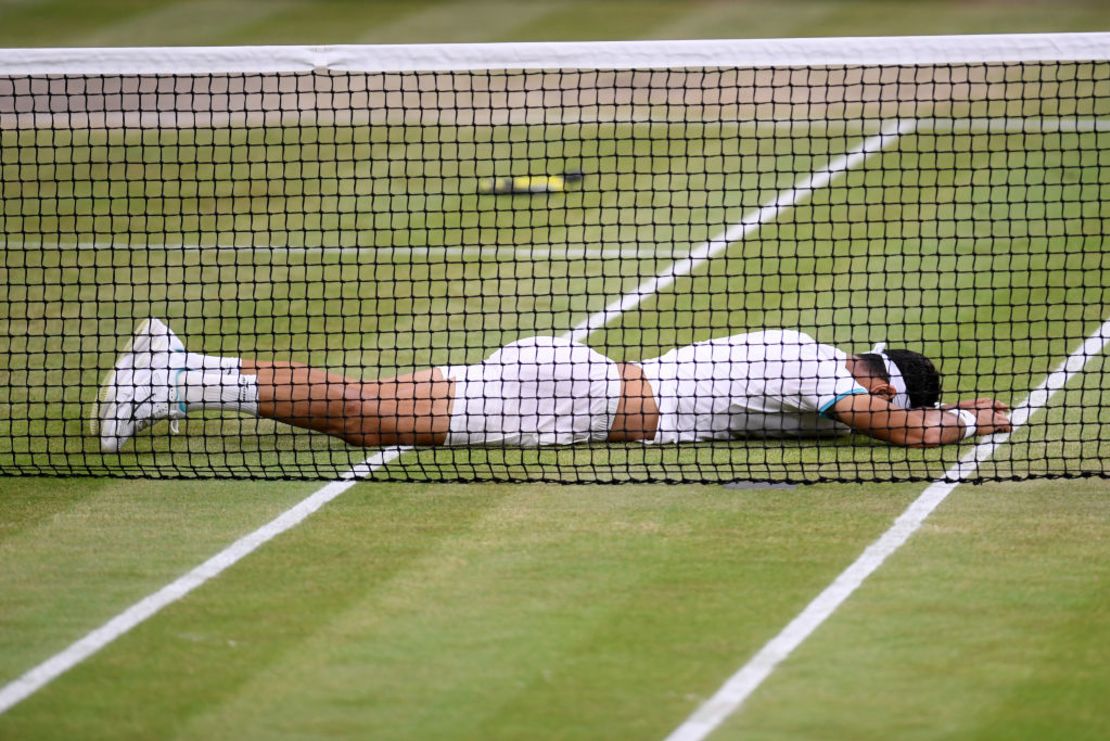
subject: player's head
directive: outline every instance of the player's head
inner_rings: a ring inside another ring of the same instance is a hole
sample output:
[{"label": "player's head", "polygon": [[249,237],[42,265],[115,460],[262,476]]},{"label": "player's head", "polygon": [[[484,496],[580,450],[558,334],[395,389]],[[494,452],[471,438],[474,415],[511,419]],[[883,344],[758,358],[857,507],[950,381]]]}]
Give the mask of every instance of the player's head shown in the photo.
[{"label": "player's head", "polygon": [[908,399],[908,403],[902,405],[910,407],[931,407],[936,405],[940,398],[941,390],[941,377],[934,365],[928,358],[916,352],[908,350],[880,350],[877,352],[865,353],[857,356],[870,374],[892,385],[900,397],[903,387],[905,396],[901,400]]}]

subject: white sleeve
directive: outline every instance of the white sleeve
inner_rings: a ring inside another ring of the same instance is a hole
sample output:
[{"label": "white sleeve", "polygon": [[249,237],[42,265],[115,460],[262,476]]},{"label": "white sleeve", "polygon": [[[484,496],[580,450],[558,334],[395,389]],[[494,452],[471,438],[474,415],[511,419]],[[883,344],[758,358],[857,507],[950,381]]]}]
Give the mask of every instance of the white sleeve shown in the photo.
[{"label": "white sleeve", "polygon": [[847,369],[843,353],[829,346],[816,345],[815,358],[803,360],[803,372],[800,379],[799,395],[800,407],[805,410],[824,414],[838,401],[847,396],[868,393]]}]

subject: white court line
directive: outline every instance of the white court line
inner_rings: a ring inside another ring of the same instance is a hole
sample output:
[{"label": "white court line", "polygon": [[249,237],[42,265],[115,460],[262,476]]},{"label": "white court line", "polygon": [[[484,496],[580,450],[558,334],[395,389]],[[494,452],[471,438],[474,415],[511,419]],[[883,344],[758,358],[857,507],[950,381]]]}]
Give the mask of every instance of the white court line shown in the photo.
[{"label": "white court line", "polygon": [[[197,251],[263,253],[278,255],[319,255],[330,254],[339,255],[372,254],[377,258],[402,257],[407,259],[455,257],[465,258],[480,257],[499,259],[541,258],[556,261],[560,259],[673,259],[674,255],[641,246],[629,247],[575,247],[563,248],[522,246],[488,246],[408,248],[379,247],[297,247],[172,245],[150,244],[114,244],[110,242],[85,242],[70,244],[43,244],[0,241],[0,250],[50,250],[54,251],[129,250],[193,252]],[[668,244],[665,249],[674,252],[674,248]],[[335,263],[311,263],[326,265]]]},{"label": "white court line", "polygon": [[328,246],[312,247],[289,247],[254,245],[145,244],[114,243],[110,241],[77,242],[70,244],[4,241],[0,240],[0,249],[23,250],[87,250],[120,251],[135,250],[192,252],[199,251],[293,254],[372,254],[388,257],[393,255],[409,258],[454,256],[461,257],[486,256],[492,257],[603,258],[620,258],[636,256],[642,252],[641,248],[632,249],[596,247],[538,247],[530,245],[399,247],[390,246],[382,247]]},{"label": "white court line", "polygon": [[[7,710],[164,608],[180,599],[278,535],[295,526],[356,483],[397,458],[411,448],[393,447],[381,450],[257,530],[243,537],[207,561],[160,590],[148,596],[69,646],[0,689],[0,715]],[[565,336],[578,340],[603,326],[623,311],[638,305],[649,293],[670,286],[678,276],[688,273],[698,265],[720,254],[729,244],[752,234],[763,223],[773,220],[778,214],[809,196],[815,189],[829,185],[836,176],[863,163],[871,156],[882,151],[911,129],[913,125],[901,122],[891,126],[889,131],[867,139],[852,150],[777,195],[773,200],[747,216],[719,237],[696,246],[687,258],[675,264],[670,270],[643,284],[633,293],[589,318]]]},{"label": "white court line", "polygon": [[632,292],[623,296],[573,329],[568,337],[578,343],[626,311],[636,307],[646,298],[669,287],[680,277],[687,275],[703,263],[718,256],[732,244],[748,237],[766,223],[773,221],[779,214],[806,199],[816,190],[828,186],[835,177],[862,163],[874,154],[883,150],[902,136],[914,130],[914,120],[902,120],[885,126],[882,132],[867,139],[854,149],[838,157],[797,183],[792,188],[779,192],[774,199],[748,215],[714,239],[701,243],[691,250],[687,257],[673,264],[671,269],[644,282]]},{"label": "white court line", "polygon": [[293,527],[357,483],[360,477],[393,460],[404,452],[405,448],[385,448],[343,475],[339,481],[331,482],[260,528],[244,536],[200,565],[161,589],[147,596],[71,645],[0,689],[0,714],[6,711],[85,659],[158,612],[216,576],[270,540]]},{"label": "white court line", "polygon": [[[873,543],[796,617],[743,666],[707,701],[668,737],[666,741],[699,741],[709,735],[747,699],[777,667],[803,642],[873,573],[918,530],[925,520],[959,483],[974,475],[980,464],[1011,438],[1012,433],[985,437],[941,478],[928,486],[881,537]],[[1083,370],[1089,360],[1103,352],[1110,340],[1110,318],[1054,371],[1045,378],[1011,414],[1013,432],[1025,425],[1033,414],[1045,407],[1056,393],[1065,387],[1072,377]]]},{"label": "white court line", "polygon": [[661,124],[692,127],[702,130],[740,131],[761,134],[772,132],[776,136],[798,134],[808,138],[868,135],[879,131],[880,124],[898,120],[914,121],[916,133],[925,134],[939,133],[968,134],[999,133],[1017,134],[1090,133],[1110,131],[1110,117],[976,117],[958,118],[924,117],[900,119],[773,119],[762,119],[737,121],[701,120],[684,117],[632,116],[615,121],[591,121],[598,126],[630,125],[634,127],[649,127]]}]

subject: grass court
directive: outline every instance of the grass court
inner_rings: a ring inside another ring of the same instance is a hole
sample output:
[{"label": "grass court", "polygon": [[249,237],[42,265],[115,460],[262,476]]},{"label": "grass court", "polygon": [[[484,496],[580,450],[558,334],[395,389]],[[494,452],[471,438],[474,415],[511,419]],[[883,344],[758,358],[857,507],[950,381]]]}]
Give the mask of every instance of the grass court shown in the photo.
[{"label": "grass court", "polygon": [[[820,592],[966,449],[907,451],[848,441],[522,451],[431,450],[405,454],[309,518],[0,716],[0,738],[106,737],[663,738]],[[127,472],[159,477],[243,472],[332,479],[368,456],[330,440],[248,419],[191,417],[176,438],[157,428],[124,456],[101,456],[83,428],[98,380],[139,318],[163,316],[196,351],[303,360],[363,375],[477,360],[516,337],[566,331],[804,177],[858,146],[870,131],[835,135],[635,123],[593,127],[440,127],[286,129],[95,133],[86,142],[0,129],[6,363],[0,374],[0,468],[64,465],[80,473]],[[618,360],[633,360],[711,336],[767,326],[795,327],[855,352],[882,338],[941,358],[947,396],[991,395],[1016,404],[1110,315],[1105,262],[1110,131],[1096,126],[1011,133],[918,125],[746,239],[590,336],[589,343]],[[1108,485],[1096,478],[962,485],[890,561],[791,657],[715,738],[1017,737],[1102,738],[1110,729],[1099,699],[1109,692]],[[915,4],[880,14],[877,3],[637,3],[339,3],[97,3],[22,2],[0,5],[0,45],[63,45],[467,41],[1095,30],[1110,18],[1098,3]],[[0,478],[0,684],[5,684],[319,489],[323,482],[109,478]],[[1100,354],[979,470],[985,476],[1105,472],[1106,360]],[[478,196],[471,184],[517,162],[546,168],[576,163],[597,174],[578,190],[538,198]],[[732,490],[715,483],[575,486],[436,482],[504,477],[616,481],[649,477],[796,479],[799,471],[868,482]],[[49,202],[62,193],[80,197],[73,211],[27,213],[17,202]],[[332,164],[294,180],[274,174],[312,159]],[[89,236],[68,241],[27,243],[26,233]],[[169,171],[194,190],[156,192]],[[190,249],[156,241],[171,225]],[[250,142],[253,162],[220,154]],[[1110,116],[1104,96],[1087,117]]]}]

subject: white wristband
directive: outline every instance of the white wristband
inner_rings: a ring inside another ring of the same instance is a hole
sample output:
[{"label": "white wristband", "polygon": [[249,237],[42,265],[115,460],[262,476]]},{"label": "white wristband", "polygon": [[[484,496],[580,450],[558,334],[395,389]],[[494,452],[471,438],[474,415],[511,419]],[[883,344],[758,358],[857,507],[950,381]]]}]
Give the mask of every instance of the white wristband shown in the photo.
[{"label": "white wristband", "polygon": [[977,416],[972,412],[965,409],[953,409],[952,411],[959,417],[963,426],[963,439],[974,436],[977,429]]}]

